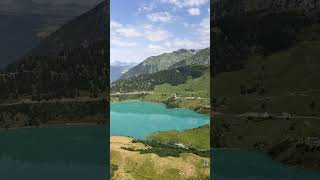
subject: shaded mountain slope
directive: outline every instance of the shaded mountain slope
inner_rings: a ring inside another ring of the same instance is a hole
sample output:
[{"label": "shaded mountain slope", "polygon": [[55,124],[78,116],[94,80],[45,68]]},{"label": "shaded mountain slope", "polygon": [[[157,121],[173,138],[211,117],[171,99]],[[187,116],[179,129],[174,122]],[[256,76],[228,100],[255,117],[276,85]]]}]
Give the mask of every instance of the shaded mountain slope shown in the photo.
[{"label": "shaded mountain slope", "polygon": [[23,58],[19,61],[9,65],[0,73],[0,98],[5,99],[19,99],[23,98],[42,99],[47,99],[59,97],[92,96],[97,96],[102,93],[106,92],[109,82],[109,70],[107,61],[108,57],[108,45],[106,35],[108,11],[107,4],[103,2],[91,10],[61,27],[58,31],[49,36]]},{"label": "shaded mountain slope", "polygon": [[60,51],[68,49],[72,49],[82,47],[86,47],[91,44],[95,42],[105,40],[107,36],[107,31],[108,9],[106,2],[102,2],[94,8],[71,21],[65,24],[59,29],[48,37],[43,40],[40,44],[29,52],[28,55],[57,55]]}]

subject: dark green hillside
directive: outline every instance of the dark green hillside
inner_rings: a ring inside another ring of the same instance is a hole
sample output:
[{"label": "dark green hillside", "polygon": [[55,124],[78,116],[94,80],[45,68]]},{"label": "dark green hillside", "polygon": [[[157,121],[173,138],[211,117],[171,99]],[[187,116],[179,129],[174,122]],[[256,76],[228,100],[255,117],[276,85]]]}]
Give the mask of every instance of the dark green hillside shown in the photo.
[{"label": "dark green hillside", "polygon": [[167,83],[172,85],[176,85],[186,83],[187,79],[192,78],[192,79],[197,78],[204,74],[208,69],[208,67],[204,66],[195,65],[193,66],[186,66],[168,70],[161,71],[156,73],[146,75],[142,75],[128,79],[122,79],[118,80],[113,83],[112,82],[111,89],[112,93],[120,92],[153,91],[156,85],[159,85]]},{"label": "dark green hillside", "polygon": [[0,73],[0,86],[2,87],[0,90],[0,98],[5,99],[9,98],[16,99],[22,97],[30,97],[38,99],[46,99],[64,97],[89,96],[96,96],[99,94],[106,92],[106,88],[108,87],[108,66],[105,59],[107,54],[105,41],[97,42],[86,48],[66,49],[60,52],[58,56],[54,57],[48,56],[28,56],[21,62],[9,65],[4,72]]},{"label": "dark green hillside", "polygon": [[316,82],[320,79],[320,74],[318,70],[320,67],[319,56],[320,42],[306,42],[284,51],[268,56],[259,56],[251,57],[244,69],[237,71],[218,74],[215,79],[215,97],[217,97],[217,111],[228,113],[242,113],[250,111],[255,112],[263,112],[276,113],[287,112],[298,115],[311,115],[320,111],[319,107],[315,106],[311,109],[310,104],[315,103],[319,101],[319,94],[320,84]]},{"label": "dark green hillside", "polygon": [[294,12],[286,13],[271,14],[265,15],[260,12],[252,12],[250,15],[235,17],[229,16],[222,19],[217,19],[214,23],[213,31],[214,53],[216,57],[215,61],[215,69],[216,73],[238,70],[244,67],[246,63],[246,59],[255,54],[260,54],[266,56],[279,51],[285,50],[289,48],[300,41],[297,37],[302,28],[312,24],[316,20]]},{"label": "dark green hillside", "polygon": [[[263,16],[258,13],[242,17],[226,17],[218,26],[222,32],[216,34],[216,40],[226,35],[228,41],[224,40],[224,43],[216,43],[217,57],[215,60],[215,69],[217,74],[214,80],[214,95],[216,98],[216,105],[217,111],[228,113],[263,112],[275,113],[288,112],[293,114],[306,115],[312,115],[311,110],[308,110],[308,105],[318,99],[318,95],[319,83],[315,83],[320,77],[318,70],[320,66],[318,61],[320,44],[319,24],[314,17],[306,17],[300,14],[294,13],[286,13],[274,14]],[[228,46],[235,47],[230,54],[219,51]],[[240,27],[240,25],[245,24],[249,26]],[[290,105],[286,104],[290,101]]]}]

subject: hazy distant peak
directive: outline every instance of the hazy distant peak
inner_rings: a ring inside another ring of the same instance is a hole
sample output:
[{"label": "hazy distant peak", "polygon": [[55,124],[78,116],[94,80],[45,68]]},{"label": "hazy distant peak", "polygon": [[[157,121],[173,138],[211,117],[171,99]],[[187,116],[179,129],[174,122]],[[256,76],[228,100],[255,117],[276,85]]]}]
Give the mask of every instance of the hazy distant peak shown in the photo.
[{"label": "hazy distant peak", "polygon": [[128,67],[132,67],[136,65],[137,63],[132,62],[120,61],[113,61],[115,62],[111,62],[111,66],[117,66]]}]

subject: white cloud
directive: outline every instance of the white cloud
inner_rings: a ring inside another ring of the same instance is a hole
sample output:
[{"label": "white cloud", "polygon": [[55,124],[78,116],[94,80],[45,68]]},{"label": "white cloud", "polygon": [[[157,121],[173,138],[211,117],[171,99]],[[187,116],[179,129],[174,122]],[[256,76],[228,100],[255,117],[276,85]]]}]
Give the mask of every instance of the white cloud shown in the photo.
[{"label": "white cloud", "polygon": [[202,19],[202,20],[198,26],[197,28],[197,32],[199,35],[200,43],[204,46],[209,46],[210,44],[210,17],[209,17]]},{"label": "white cloud", "polygon": [[203,5],[209,2],[209,0],[184,0],[184,2],[185,6],[194,7],[198,7]]},{"label": "white cloud", "polygon": [[172,43],[170,42],[166,42],[163,44],[167,47],[171,47],[172,45]]},{"label": "white cloud", "polygon": [[184,7],[199,7],[207,3],[209,3],[209,0],[160,0],[164,3],[167,3],[172,4],[176,6],[181,8]]},{"label": "white cloud", "polygon": [[112,46],[127,47],[133,47],[139,45],[135,42],[129,42],[120,38],[119,38],[115,36],[111,37],[111,44]]},{"label": "white cloud", "polygon": [[138,12],[142,13],[143,12],[149,12],[153,10],[153,7],[151,6],[142,6],[144,7],[140,7],[138,10]]},{"label": "white cloud", "polygon": [[118,22],[111,20],[110,25],[111,30],[113,28],[118,28],[124,26]]},{"label": "white cloud", "polygon": [[128,37],[141,37],[139,36],[143,35],[134,28],[130,27],[122,27],[124,28],[120,28],[116,29],[116,32],[123,36]]},{"label": "white cloud", "polygon": [[153,30],[146,32],[146,38],[150,41],[156,42],[158,41],[162,41],[167,39],[171,37],[172,36],[168,31],[162,30],[156,30],[152,31]]},{"label": "white cloud", "polygon": [[198,29],[201,34],[206,36],[210,36],[210,17],[205,17],[207,18],[202,19],[201,23],[200,21],[199,29]]},{"label": "white cloud", "polygon": [[151,44],[147,46],[149,47],[147,48],[152,49],[162,49],[162,47],[158,45]]},{"label": "white cloud", "polygon": [[[148,45],[142,46],[130,48],[131,49],[125,48],[127,49],[120,48],[122,49],[116,48],[111,48],[110,53],[110,58],[111,62],[120,61],[128,62],[132,62],[139,63],[147,58],[152,56],[156,56],[171,51],[170,49],[161,47],[162,46],[154,44],[150,44]],[[143,49],[143,53],[138,53],[136,52],[141,52],[141,49]]]},{"label": "white cloud", "polygon": [[168,12],[158,12],[156,13],[148,14],[147,17],[150,21],[155,22],[163,22],[167,23],[172,21],[173,19],[172,15]]},{"label": "white cloud", "polygon": [[[140,6],[138,15],[147,20],[136,24],[123,24],[115,22],[111,22],[111,35],[115,38],[111,37],[111,61],[119,60],[120,61],[135,62],[137,63],[142,61],[151,56],[156,56],[164,53],[168,53],[182,48],[187,49],[200,49],[209,47],[210,43],[210,18],[208,17],[198,20],[198,18],[194,18],[190,21],[186,19],[189,16],[185,14],[198,15],[207,15],[206,11],[208,7],[209,0],[153,0],[148,6]],[[164,7],[168,8],[165,11],[156,4],[151,8],[151,3],[161,1],[170,5]],[[187,12],[185,13],[179,14],[181,10]],[[175,8],[178,12],[174,13],[173,8]],[[172,22],[176,22],[173,27]],[[165,24],[167,23],[172,23],[172,24]],[[112,29],[114,33],[112,34]]]},{"label": "white cloud", "polygon": [[200,9],[198,8],[192,8],[188,9],[189,14],[193,16],[197,16],[200,15]]},{"label": "white cloud", "polygon": [[178,48],[195,48],[196,43],[193,41],[189,39],[181,39],[177,38],[175,39],[174,40],[174,45]]}]

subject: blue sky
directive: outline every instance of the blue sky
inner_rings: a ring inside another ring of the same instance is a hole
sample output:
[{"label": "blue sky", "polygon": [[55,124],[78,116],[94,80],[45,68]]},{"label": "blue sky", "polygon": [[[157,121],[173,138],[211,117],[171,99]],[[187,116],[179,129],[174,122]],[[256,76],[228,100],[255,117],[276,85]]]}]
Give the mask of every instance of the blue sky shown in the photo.
[{"label": "blue sky", "polygon": [[158,55],[176,50],[181,48],[190,49],[199,49],[209,47],[210,41],[210,19],[209,0],[111,0],[110,14],[111,18],[111,63],[116,61],[129,62],[140,62],[148,57]]}]

